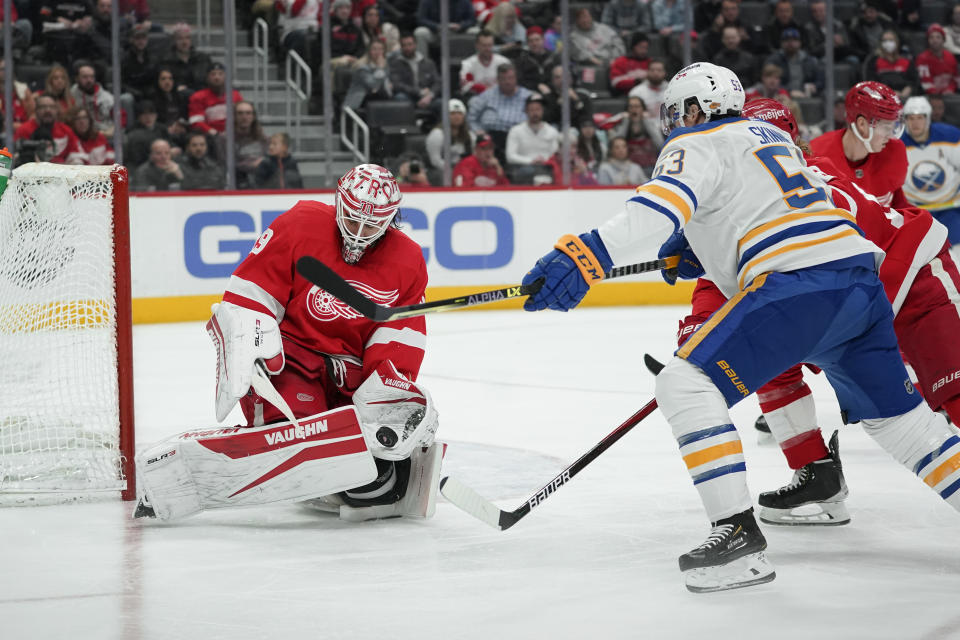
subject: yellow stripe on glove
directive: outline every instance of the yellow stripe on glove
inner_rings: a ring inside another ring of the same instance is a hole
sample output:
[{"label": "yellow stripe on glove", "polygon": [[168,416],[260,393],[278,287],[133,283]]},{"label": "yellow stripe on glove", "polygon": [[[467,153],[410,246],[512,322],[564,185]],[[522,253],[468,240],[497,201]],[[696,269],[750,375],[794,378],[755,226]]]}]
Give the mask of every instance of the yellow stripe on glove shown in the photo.
[{"label": "yellow stripe on glove", "polygon": [[604,272],[599,262],[589,247],[578,237],[570,233],[561,237],[554,246],[569,257],[573,261],[580,271],[582,276],[589,286],[604,279]]}]

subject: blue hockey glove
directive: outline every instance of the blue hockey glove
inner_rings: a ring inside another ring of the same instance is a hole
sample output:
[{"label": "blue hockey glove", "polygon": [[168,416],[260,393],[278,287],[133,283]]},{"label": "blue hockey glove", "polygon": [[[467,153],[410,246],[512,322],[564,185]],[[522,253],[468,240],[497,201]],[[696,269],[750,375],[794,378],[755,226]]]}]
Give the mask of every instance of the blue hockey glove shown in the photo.
[{"label": "blue hockey glove", "polygon": [[699,260],[691,249],[682,230],[671,235],[669,239],[662,245],[658,254],[658,258],[665,258],[673,256],[679,257],[679,264],[675,267],[661,270],[661,274],[665,282],[671,285],[675,285],[677,278],[688,279],[695,279],[703,276],[705,272]]},{"label": "blue hockey glove", "polygon": [[592,284],[603,279],[604,273],[612,267],[613,263],[596,230],[578,236],[568,235],[559,238],[554,250],[542,257],[524,277],[522,284],[529,285],[542,277],[544,283],[538,292],[528,297],[524,305],[526,311],[537,311],[547,308],[565,312],[578,305]]}]

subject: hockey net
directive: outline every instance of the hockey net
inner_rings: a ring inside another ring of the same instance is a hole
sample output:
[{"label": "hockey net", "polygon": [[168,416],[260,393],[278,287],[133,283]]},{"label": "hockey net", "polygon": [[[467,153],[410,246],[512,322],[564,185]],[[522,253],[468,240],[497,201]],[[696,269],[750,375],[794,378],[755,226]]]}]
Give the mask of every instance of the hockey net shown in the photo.
[{"label": "hockey net", "polygon": [[121,166],[82,167],[31,162],[16,169],[0,202],[0,506],[53,503],[87,499],[119,490],[125,500],[135,497],[133,466],[132,358],[127,171]]}]

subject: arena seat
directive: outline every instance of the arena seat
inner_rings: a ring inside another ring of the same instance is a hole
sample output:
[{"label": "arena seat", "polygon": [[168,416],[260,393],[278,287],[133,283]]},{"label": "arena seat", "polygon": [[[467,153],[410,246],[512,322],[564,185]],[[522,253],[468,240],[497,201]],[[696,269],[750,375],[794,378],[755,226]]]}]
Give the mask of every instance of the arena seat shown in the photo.
[{"label": "arena seat", "polygon": [[810,98],[804,98],[796,99],[800,107],[804,123],[810,125],[818,124],[824,120],[824,101],[822,97],[814,97]]},{"label": "arena seat", "polygon": [[577,74],[579,80],[578,86],[590,92],[592,97],[610,97],[609,71],[609,67],[605,65],[601,66],[583,66],[578,69]]},{"label": "arena seat", "polygon": [[593,113],[603,113],[616,114],[625,111],[627,107],[627,97],[617,97],[597,98],[592,101]]}]

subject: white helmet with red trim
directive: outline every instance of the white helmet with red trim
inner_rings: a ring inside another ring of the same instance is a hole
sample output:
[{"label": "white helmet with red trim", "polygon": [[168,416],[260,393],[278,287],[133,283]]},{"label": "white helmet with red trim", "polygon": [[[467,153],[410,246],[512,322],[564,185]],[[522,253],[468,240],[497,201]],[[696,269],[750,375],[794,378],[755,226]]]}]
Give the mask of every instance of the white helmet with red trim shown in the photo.
[{"label": "white helmet with red trim", "polygon": [[384,167],[374,164],[363,164],[350,169],[338,182],[335,199],[337,223],[343,239],[343,258],[348,263],[356,263],[366,249],[379,239],[384,234],[396,215],[401,198],[400,190],[392,173]]}]

